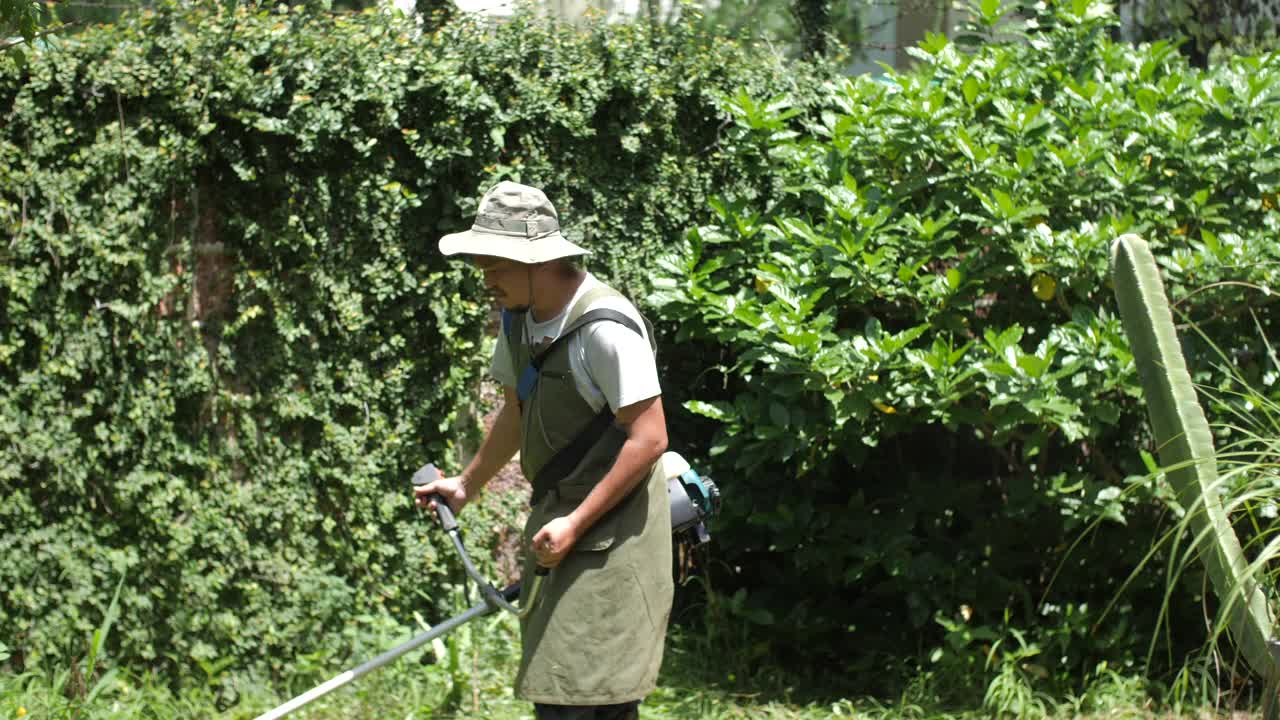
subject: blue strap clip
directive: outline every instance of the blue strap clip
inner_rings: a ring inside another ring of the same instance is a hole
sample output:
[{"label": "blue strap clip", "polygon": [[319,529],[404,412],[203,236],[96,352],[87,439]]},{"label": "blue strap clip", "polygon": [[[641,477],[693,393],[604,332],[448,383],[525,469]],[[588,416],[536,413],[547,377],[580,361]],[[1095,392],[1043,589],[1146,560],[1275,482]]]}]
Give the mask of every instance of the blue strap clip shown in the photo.
[{"label": "blue strap clip", "polygon": [[537,383],[539,373],[532,363],[528,363],[521,373],[517,383],[517,391],[518,399],[522,402],[526,401],[531,394]]}]

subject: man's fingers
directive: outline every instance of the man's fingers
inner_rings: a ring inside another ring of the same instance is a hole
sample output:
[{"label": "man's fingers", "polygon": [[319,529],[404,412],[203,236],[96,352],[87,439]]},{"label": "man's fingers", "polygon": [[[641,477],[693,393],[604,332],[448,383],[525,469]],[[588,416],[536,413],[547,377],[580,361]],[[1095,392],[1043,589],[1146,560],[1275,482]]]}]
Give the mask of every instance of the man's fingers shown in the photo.
[{"label": "man's fingers", "polygon": [[541,549],[535,548],[535,556],[538,565],[546,567],[554,567],[558,564],[560,559],[557,554],[550,550]]}]

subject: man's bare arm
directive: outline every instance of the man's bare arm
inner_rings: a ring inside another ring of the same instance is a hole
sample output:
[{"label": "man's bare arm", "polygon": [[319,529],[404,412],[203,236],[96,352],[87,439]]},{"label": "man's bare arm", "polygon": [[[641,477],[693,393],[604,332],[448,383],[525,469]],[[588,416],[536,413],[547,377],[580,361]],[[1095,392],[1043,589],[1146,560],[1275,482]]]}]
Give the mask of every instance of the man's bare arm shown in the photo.
[{"label": "man's bare arm", "polygon": [[540,564],[552,568],[566,556],[578,539],[604,515],[621,501],[646,478],[652,466],[666,450],[668,442],[664,414],[660,395],[619,409],[614,421],[626,431],[627,438],[612,467],[587,496],[568,516],[551,521],[533,537],[533,548]]}]

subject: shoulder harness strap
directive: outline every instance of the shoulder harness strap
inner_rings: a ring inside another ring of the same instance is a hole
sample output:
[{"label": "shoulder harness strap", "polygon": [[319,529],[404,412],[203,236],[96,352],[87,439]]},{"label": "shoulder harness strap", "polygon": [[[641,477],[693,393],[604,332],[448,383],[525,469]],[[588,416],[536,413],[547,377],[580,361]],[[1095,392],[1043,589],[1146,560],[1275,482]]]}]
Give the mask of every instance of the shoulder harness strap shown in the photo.
[{"label": "shoulder harness strap", "polygon": [[[522,404],[532,392],[542,366],[552,350],[584,327],[596,322],[607,321],[616,322],[643,336],[643,332],[633,319],[619,311],[603,307],[583,312],[592,302],[601,297],[620,294],[610,288],[602,286],[588,292],[573,308],[565,328],[557,339],[530,361],[521,374],[517,392]],[[579,434],[550,458],[533,481],[532,503],[536,504],[547,491],[572,472],[613,423],[614,414],[607,402]],[[655,343],[652,328],[648,327],[651,350]]]},{"label": "shoulder harness strap", "polygon": [[[643,334],[634,321],[619,311],[602,308],[588,311],[587,308],[602,297],[622,296],[611,288],[601,285],[586,292],[570,309],[565,328],[556,339],[539,353],[520,371],[517,384],[517,395],[522,404],[531,394],[537,382],[541,368],[552,351],[570,338],[580,329],[594,322],[605,320],[618,322],[639,334]],[[517,319],[523,323],[523,314],[508,313],[503,311],[504,332],[507,337],[509,347],[514,347],[515,337],[514,327]],[[651,332],[650,340],[652,346],[653,340]]]}]

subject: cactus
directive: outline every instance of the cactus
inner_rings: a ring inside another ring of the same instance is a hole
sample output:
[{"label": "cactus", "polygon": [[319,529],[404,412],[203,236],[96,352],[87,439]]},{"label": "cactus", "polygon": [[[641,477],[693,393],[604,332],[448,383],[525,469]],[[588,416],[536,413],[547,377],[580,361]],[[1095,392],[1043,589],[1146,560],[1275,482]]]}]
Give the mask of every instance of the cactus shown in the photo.
[{"label": "cactus", "polygon": [[1122,321],[1139,373],[1162,466],[1181,503],[1188,511],[1200,558],[1204,562],[1217,595],[1228,611],[1228,628],[1247,663],[1271,688],[1275,688],[1277,663],[1268,650],[1271,622],[1264,594],[1249,569],[1239,541],[1224,510],[1218,491],[1218,475],[1211,433],[1183,357],[1160,275],[1147,243],[1134,234],[1123,235],[1112,244],[1111,268]]}]

